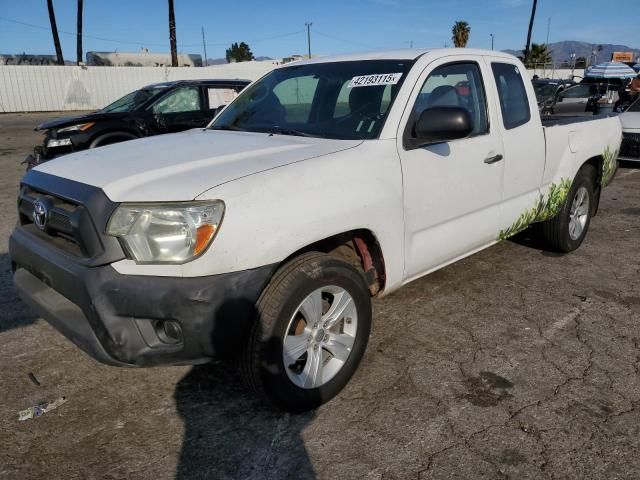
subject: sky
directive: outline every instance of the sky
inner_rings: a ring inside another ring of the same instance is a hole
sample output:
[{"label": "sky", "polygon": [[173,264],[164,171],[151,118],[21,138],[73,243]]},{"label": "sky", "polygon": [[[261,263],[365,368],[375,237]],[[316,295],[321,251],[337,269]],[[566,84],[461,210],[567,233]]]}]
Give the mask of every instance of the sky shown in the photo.
[{"label": "sky", "polygon": [[[456,20],[466,20],[472,28],[468,47],[490,48],[490,34],[495,34],[495,49],[523,49],[525,42],[532,0],[249,0],[175,0],[178,50],[184,53],[203,53],[201,27],[205,29],[208,58],[224,57],[226,49],[232,41],[248,42],[255,55],[275,58],[307,52],[306,22],[311,22],[311,48],[314,55],[397,48],[451,46],[451,27]],[[168,8],[166,0],[84,0],[84,51],[137,51],[144,47],[153,52],[168,52]],[[640,48],[640,36],[636,24],[640,14],[640,0],[628,0],[616,6],[599,0],[539,0],[532,40],[537,43],[546,42],[548,18],[551,17],[549,41],[571,40],[618,44]],[[0,53],[55,54],[45,0],[0,0]],[[53,0],[65,60],[76,60],[76,0]]]}]

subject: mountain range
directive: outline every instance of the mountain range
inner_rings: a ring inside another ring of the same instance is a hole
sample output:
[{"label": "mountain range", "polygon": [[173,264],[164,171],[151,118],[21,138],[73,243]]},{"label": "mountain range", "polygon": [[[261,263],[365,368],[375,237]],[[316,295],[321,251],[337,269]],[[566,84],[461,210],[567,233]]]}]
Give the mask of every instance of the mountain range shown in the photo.
[{"label": "mountain range", "polygon": [[[636,61],[640,55],[640,49],[629,47],[624,45],[608,44],[595,44],[577,41],[562,41],[558,42],[549,43],[548,48],[551,52],[552,56],[554,62],[570,61],[571,52],[575,52],[577,58],[581,57],[588,58],[595,49],[596,52],[596,63],[599,63],[611,60],[611,56],[613,52],[633,52],[633,57]],[[503,50],[517,56],[522,56],[522,50]],[[602,50],[598,51],[598,46],[602,46]]]}]

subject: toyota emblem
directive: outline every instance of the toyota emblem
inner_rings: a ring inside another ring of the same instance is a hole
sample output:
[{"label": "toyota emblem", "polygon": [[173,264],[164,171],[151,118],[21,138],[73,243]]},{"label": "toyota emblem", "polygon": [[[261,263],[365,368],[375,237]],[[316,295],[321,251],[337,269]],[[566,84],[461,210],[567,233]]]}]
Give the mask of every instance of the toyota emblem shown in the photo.
[{"label": "toyota emblem", "polygon": [[38,228],[42,230],[46,229],[46,225],[48,217],[48,210],[46,204],[39,200],[34,201],[33,217],[33,221]]}]

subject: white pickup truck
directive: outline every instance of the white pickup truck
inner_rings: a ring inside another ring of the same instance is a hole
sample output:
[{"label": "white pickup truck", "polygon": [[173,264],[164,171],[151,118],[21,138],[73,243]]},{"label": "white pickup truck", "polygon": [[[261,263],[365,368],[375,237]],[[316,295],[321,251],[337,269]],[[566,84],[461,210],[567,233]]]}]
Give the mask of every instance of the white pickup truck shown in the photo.
[{"label": "white pickup truck", "polygon": [[348,382],[365,352],[372,321],[371,297],[386,295],[415,279],[490,246],[539,221],[550,248],[567,253],[579,247],[596,212],[601,190],[614,176],[622,126],[615,117],[546,119],[541,123],[532,86],[517,58],[490,50],[438,49],[392,51],[303,61],[277,68],[246,88],[207,128],[143,139],[63,156],[29,171],[22,180],[18,202],[19,222],[9,241],[16,286],[27,303],[87,353],[105,363],[124,366],[203,363],[217,357],[238,359],[247,384],[271,404],[293,412],[313,408],[335,396]]}]

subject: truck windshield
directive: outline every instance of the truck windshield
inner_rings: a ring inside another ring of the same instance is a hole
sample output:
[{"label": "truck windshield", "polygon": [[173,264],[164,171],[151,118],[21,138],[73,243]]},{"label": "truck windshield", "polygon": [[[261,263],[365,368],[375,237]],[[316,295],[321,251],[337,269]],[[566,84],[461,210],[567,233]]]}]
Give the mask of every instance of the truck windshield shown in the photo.
[{"label": "truck windshield", "polygon": [[626,111],[631,112],[640,112],[640,98],[638,98],[628,107]]},{"label": "truck windshield", "polygon": [[545,82],[546,83],[538,82],[534,82],[534,89],[538,102],[539,102],[553,96],[556,92],[558,88],[558,84]]},{"label": "truck windshield", "polygon": [[246,89],[216,118],[209,129],[247,131],[339,139],[373,139],[379,135],[387,115],[413,61],[384,60],[338,62],[295,65],[274,70]]}]

